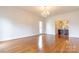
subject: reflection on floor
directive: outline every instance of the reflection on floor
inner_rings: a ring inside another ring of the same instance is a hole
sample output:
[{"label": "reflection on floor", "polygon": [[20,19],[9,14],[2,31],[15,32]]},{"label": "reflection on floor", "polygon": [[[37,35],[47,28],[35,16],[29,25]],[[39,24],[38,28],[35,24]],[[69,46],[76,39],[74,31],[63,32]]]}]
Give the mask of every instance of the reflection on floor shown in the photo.
[{"label": "reflection on floor", "polygon": [[11,53],[9,52],[18,53],[22,53],[20,52],[24,53],[28,52],[29,53],[34,53],[32,52],[39,53],[37,52],[42,53],[40,52],[46,53],[59,52],[79,52],[79,38],[68,38],[70,39],[66,38],[57,38],[56,36],[50,35],[37,35],[35,36],[27,37],[14,40],[11,40],[0,42],[0,52],[6,52]]}]

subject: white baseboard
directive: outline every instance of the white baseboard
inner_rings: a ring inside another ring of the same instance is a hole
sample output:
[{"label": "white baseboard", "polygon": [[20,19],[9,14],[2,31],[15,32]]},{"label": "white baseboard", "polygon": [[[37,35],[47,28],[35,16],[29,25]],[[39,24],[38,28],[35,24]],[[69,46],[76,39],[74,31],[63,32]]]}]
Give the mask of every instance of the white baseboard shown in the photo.
[{"label": "white baseboard", "polygon": [[[38,35],[46,34],[46,33],[41,33],[43,34],[37,34],[27,35],[23,35],[14,37],[1,39],[0,40],[1,41],[13,40],[25,37],[28,37]],[[79,38],[78,36],[68,36],[70,37]],[[48,35],[55,35],[53,34],[47,34]]]},{"label": "white baseboard", "polygon": [[0,41],[2,41],[13,40],[25,37],[29,37],[32,36],[45,34],[46,33],[41,33],[43,34],[36,34],[26,35],[22,35],[14,37],[6,38],[0,39]]}]

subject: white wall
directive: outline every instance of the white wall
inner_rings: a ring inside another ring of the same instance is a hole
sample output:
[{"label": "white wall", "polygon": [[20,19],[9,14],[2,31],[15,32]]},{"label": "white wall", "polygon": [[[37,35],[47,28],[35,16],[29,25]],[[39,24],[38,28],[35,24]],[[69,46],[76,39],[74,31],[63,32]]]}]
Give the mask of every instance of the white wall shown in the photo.
[{"label": "white wall", "polygon": [[55,35],[55,24],[54,23],[57,18],[65,19],[69,20],[70,24],[69,29],[70,37],[79,37],[79,30],[78,32],[79,28],[79,11],[76,11],[62,14],[50,17],[46,19],[40,18],[40,17],[29,12],[22,9],[20,9],[16,7],[0,7],[0,41],[3,41],[13,39],[24,37],[26,37],[39,34],[39,21],[43,21],[43,33],[47,32],[45,33],[47,34],[51,34]]},{"label": "white wall", "polygon": [[52,17],[49,17],[46,22],[46,32],[47,34],[51,34],[55,35],[55,20],[59,18],[62,19],[63,19],[67,20],[65,19],[69,20],[69,36],[72,37],[79,37],[79,11],[75,11],[67,13],[66,13],[53,16],[52,14]]},{"label": "white wall", "polygon": [[[30,36],[34,35],[39,34],[39,28],[38,25],[39,27],[39,22],[40,20],[43,21],[43,19],[27,11],[20,9],[16,7],[0,7],[0,41],[5,41],[6,40],[18,38]],[[44,33],[44,30],[43,31]]]}]

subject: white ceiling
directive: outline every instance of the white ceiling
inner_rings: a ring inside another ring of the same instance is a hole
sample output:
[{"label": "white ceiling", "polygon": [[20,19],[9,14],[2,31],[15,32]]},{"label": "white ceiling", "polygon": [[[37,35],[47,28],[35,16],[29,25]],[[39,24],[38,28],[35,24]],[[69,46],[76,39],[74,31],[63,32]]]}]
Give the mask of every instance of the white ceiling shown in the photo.
[{"label": "white ceiling", "polygon": [[[48,16],[60,14],[63,13],[69,12],[77,10],[79,10],[79,6],[48,6],[48,11],[49,9],[50,15]],[[20,6],[22,7],[18,7],[20,8],[30,12],[41,17],[42,17],[41,12],[41,6]]]}]

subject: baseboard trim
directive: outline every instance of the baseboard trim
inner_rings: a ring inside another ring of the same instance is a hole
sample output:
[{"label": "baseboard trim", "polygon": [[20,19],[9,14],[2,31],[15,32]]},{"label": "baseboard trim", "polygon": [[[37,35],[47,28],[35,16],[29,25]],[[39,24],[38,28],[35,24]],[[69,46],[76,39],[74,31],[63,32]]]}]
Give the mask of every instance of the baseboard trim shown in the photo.
[{"label": "baseboard trim", "polygon": [[[31,37],[41,35],[49,35],[56,36],[52,34],[41,33],[43,34],[35,34],[27,36],[28,35],[19,36],[10,38],[2,39],[0,40],[1,42],[4,41],[12,40],[19,39],[27,37]],[[69,38],[79,38],[79,37],[73,37],[69,36]]]},{"label": "baseboard trim", "polygon": [[0,39],[0,41],[6,41],[10,40],[21,39],[22,38],[35,36],[40,35],[45,35],[45,33],[41,33],[43,34],[37,34],[27,35],[29,36],[25,35],[19,36],[10,38],[2,39]]}]

